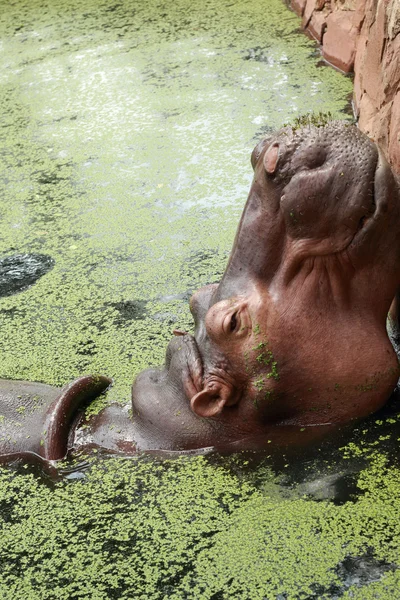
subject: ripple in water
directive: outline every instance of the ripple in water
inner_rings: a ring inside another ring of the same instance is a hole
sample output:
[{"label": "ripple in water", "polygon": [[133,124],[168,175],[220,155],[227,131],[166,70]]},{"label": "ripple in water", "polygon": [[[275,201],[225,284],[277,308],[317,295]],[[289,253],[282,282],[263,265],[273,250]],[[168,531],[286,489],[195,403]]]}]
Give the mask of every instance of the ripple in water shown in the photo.
[{"label": "ripple in water", "polygon": [[17,254],[0,259],[0,297],[10,296],[26,289],[35,283],[41,277],[51,270],[54,265],[54,261],[50,256],[41,254]]}]

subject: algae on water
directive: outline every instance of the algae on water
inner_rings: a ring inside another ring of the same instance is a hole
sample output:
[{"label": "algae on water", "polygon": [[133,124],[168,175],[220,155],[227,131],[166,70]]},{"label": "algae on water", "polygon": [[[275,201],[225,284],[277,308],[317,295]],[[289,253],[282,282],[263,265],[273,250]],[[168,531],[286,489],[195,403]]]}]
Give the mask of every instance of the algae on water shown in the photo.
[{"label": "algae on water", "polygon": [[[66,479],[52,486],[44,485],[31,473],[18,474],[0,469],[0,500],[4,522],[0,545],[0,595],[3,600],[94,598],[98,600],[144,598],[161,600],[165,598],[190,599],[240,598],[244,600],[356,598],[365,600],[397,598],[399,586],[400,494],[398,469],[389,468],[384,459],[376,453],[369,467],[357,476],[358,494],[344,503],[318,497],[318,485],[323,486],[326,472],[316,479],[311,469],[301,485],[276,477],[264,461],[250,465],[243,455],[217,460],[211,457],[184,457],[168,461],[142,457],[134,460],[104,458],[94,461],[89,471],[78,467],[71,482]],[[334,465],[330,480],[340,477],[339,464]]]}]

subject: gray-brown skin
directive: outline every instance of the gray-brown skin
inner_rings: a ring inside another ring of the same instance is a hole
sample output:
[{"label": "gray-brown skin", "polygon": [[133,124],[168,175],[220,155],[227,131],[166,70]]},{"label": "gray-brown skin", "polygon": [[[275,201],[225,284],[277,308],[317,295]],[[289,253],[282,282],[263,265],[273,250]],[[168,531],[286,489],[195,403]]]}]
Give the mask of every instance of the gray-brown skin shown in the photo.
[{"label": "gray-brown skin", "polygon": [[[261,447],[272,440],[282,444],[307,441],[334,427],[364,417],[383,406],[399,379],[398,361],[386,331],[386,317],[400,283],[400,196],[398,183],[377,146],[355,127],[338,121],[319,127],[309,125],[298,129],[286,128],[257,145],[252,155],[254,178],[228,263],[220,284],[209,285],[195,293],[190,304],[195,323],[194,336],[178,331],[168,346],[164,368],[144,370],[135,380],[132,391],[132,408],[112,405],[76,428],[72,443],[75,449],[97,446],[127,453],[139,450],[186,450],[211,446],[222,450]],[[48,412],[38,413],[33,429],[39,432]]]},{"label": "gray-brown skin", "polygon": [[62,459],[67,454],[71,425],[79,408],[105,390],[112,383],[109,378],[100,375],[90,376],[79,377],[61,389],[49,385],[24,381],[18,381],[0,380],[0,455],[3,461],[9,461],[18,458],[34,461],[42,459],[45,461]]},{"label": "gray-brown skin", "polygon": [[398,360],[387,335],[386,318],[400,281],[400,198],[398,182],[377,146],[354,126],[336,121],[320,127],[285,128],[259,143],[252,155],[254,178],[225,273],[219,285],[206,286],[191,297],[191,309],[195,322],[195,335],[183,334],[169,342],[164,368],[146,370],[137,377],[132,390],[132,415],[119,413],[117,433],[110,435],[109,424],[115,420],[117,408],[109,408],[95,418],[85,441],[117,450],[136,446],[140,449],[188,449],[201,447],[234,448],[259,447],[271,441],[292,442],[299,438],[309,440],[325,431],[374,412],[387,401],[399,377]]}]

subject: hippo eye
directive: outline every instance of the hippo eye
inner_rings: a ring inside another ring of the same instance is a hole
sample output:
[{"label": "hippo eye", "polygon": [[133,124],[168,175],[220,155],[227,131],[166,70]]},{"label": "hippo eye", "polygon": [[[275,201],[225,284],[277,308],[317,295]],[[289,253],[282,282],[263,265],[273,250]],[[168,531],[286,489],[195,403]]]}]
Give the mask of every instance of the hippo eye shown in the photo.
[{"label": "hippo eye", "polygon": [[230,323],[230,330],[231,332],[235,331],[235,330],[237,326],[237,313],[234,313],[231,318]]}]

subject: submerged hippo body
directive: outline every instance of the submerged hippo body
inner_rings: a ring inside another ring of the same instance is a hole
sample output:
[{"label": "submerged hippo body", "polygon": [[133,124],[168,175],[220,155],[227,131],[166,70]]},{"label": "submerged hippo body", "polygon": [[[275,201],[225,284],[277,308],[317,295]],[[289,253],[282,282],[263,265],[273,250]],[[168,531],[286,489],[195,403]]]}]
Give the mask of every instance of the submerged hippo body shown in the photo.
[{"label": "submerged hippo body", "polygon": [[38,457],[44,460],[56,460],[64,458],[67,453],[70,440],[71,426],[79,408],[105,390],[110,385],[111,380],[103,376],[82,376],[62,388],[55,387],[48,385],[23,381],[0,380],[0,455],[3,460],[12,460],[16,458],[24,458],[28,460],[34,460]]},{"label": "submerged hippo body", "polygon": [[[398,360],[386,332],[386,317],[400,284],[400,198],[398,182],[375,144],[354,126],[336,121],[320,127],[311,125],[297,129],[286,128],[257,145],[252,155],[254,178],[226,269],[220,284],[208,285],[193,295],[190,305],[195,323],[195,336],[179,331],[167,347],[165,367],[143,371],[135,380],[132,392],[132,409],[110,406],[75,431],[74,448],[96,445],[123,452],[154,449],[183,450],[208,446],[237,449],[264,445],[269,439],[292,441],[294,432],[305,431],[311,439],[317,429],[327,429],[365,416],[384,405],[399,378]],[[42,411],[36,420],[36,430],[48,413]]]}]

